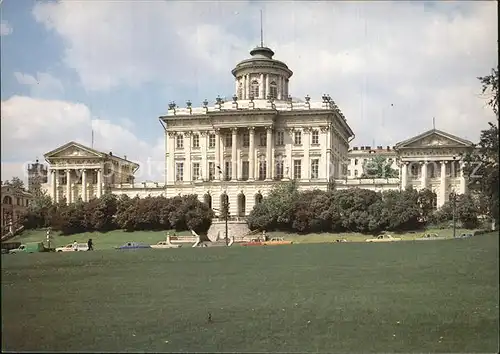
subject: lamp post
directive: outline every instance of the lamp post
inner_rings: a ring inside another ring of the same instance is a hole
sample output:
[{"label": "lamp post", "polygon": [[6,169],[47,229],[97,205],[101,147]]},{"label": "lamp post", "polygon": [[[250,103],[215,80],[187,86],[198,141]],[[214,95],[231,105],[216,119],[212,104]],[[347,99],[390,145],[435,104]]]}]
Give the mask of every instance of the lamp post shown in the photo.
[{"label": "lamp post", "polygon": [[453,227],[453,238],[457,237],[456,236],[456,203],[457,195],[454,190],[450,194],[450,199],[452,203],[452,207]]}]

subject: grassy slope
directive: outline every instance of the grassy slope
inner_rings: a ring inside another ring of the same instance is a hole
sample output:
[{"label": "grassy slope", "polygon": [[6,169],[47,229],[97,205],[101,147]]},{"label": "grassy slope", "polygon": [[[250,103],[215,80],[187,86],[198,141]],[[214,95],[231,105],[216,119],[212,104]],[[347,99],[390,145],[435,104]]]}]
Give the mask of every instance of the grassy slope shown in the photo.
[{"label": "grassy slope", "polygon": [[[486,234],[469,239],[434,242],[407,242],[388,244],[347,243],[341,244],[222,248],[89,252],[60,254],[2,255],[2,350],[91,351],[247,351],[398,352],[497,352],[498,345],[498,234]],[[206,319],[209,311],[213,314],[214,323],[208,325]]]},{"label": "grassy slope", "polygon": [[[86,243],[89,238],[93,239],[96,250],[109,249],[123,244],[130,241],[143,242],[150,244],[155,244],[159,241],[165,240],[167,231],[145,231],[127,232],[120,230],[115,230],[107,233],[87,233],[65,236],[61,236],[56,233],[52,233],[54,237],[52,245],[59,247],[64,246],[74,241]],[[276,236],[281,236],[288,240],[292,240],[296,243],[308,243],[333,242],[337,239],[341,238],[345,238],[351,241],[363,241],[371,236],[355,233],[343,233],[335,234],[327,233],[302,235],[279,232],[271,232],[267,235],[271,237]],[[24,242],[45,241],[46,235],[46,230],[28,230],[10,240],[13,242]],[[392,235],[408,240],[421,236],[422,232],[417,233],[397,234]],[[448,229],[446,230],[428,230],[425,232],[433,232],[445,237],[452,237],[452,230]],[[183,232],[177,232],[177,235],[191,235],[188,230]],[[468,230],[457,229],[457,235]],[[169,231],[171,235],[176,231]]]}]

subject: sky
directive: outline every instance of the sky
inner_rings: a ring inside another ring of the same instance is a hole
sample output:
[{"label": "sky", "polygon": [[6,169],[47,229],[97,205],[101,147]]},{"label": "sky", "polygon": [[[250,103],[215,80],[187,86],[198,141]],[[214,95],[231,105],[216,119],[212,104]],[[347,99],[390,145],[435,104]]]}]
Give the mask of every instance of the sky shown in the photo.
[{"label": "sky", "polygon": [[431,129],[434,116],[436,128],[477,143],[481,131],[494,117],[476,77],[488,75],[498,65],[497,8],[495,1],[395,2],[371,1],[280,2],[246,1],[68,1],[2,0],[1,5],[1,180],[17,176],[26,180],[25,166],[71,140],[90,146],[94,130],[94,148],[133,160],[141,165],[136,180],[163,181],[165,148],[164,131],[157,118],[165,114],[171,100],[183,107],[188,99],[199,107],[204,99],[214,101],[217,96],[233,96],[235,84],[231,71],[238,62],[249,57],[249,51],[260,43],[260,9],[263,13],[264,45],[273,49],[276,59],[284,61],[294,73],[290,81],[290,93],[299,99],[307,95],[318,101],[325,92],[331,95],[345,115],[356,136],[351,145],[392,145]]}]

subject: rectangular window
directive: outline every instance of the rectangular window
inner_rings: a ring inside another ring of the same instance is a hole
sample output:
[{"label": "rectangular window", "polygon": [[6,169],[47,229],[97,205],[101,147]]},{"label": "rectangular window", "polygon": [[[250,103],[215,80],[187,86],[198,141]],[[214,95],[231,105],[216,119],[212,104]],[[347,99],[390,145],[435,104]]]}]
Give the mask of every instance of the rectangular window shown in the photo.
[{"label": "rectangular window", "polygon": [[209,148],[215,148],[216,142],[215,144],[216,140],[216,135],[214,134],[209,134]]},{"label": "rectangular window", "polygon": [[296,145],[300,145],[302,144],[301,137],[301,131],[295,131],[294,134],[294,144]]},{"label": "rectangular window", "polygon": [[200,139],[198,134],[197,134],[193,135],[193,137],[192,144],[193,148],[199,148],[200,146]]},{"label": "rectangular window", "polygon": [[354,165],[358,165],[358,159],[354,159]]},{"label": "rectangular window", "polygon": [[182,135],[176,135],[176,148],[179,149],[183,149],[184,145],[184,136]]},{"label": "rectangular window", "polygon": [[225,161],[224,178],[227,181],[231,180],[231,167],[232,161]]},{"label": "rectangular window", "polygon": [[284,133],[283,131],[279,131],[277,132],[276,133],[276,146],[283,146],[284,144]]},{"label": "rectangular window", "polygon": [[232,147],[232,135],[228,134],[226,134],[225,137],[225,147],[229,148]]},{"label": "rectangular window", "polygon": [[259,161],[259,180],[265,180],[266,178],[267,166],[266,161]]},{"label": "rectangular window", "polygon": [[178,162],[180,163],[176,163],[176,181],[183,181],[183,174],[184,172],[183,167],[184,163],[182,162]]},{"label": "rectangular window", "polygon": [[318,179],[319,177],[319,159],[315,159],[311,160],[311,179]]},{"label": "rectangular window", "polygon": [[261,147],[265,147],[267,144],[267,137],[266,133],[260,133],[259,137],[260,141],[260,145]]},{"label": "rectangular window", "polygon": [[192,179],[194,180],[198,180],[200,177],[200,163],[198,162],[194,162],[192,166],[193,168],[192,174],[193,173]]},{"label": "rectangular window", "polygon": [[311,141],[312,145],[319,145],[319,131],[317,130],[313,130],[312,132]]},{"label": "rectangular window", "polygon": [[284,166],[284,162],[282,161],[277,161],[276,164],[276,179],[278,180],[282,180],[284,175],[283,166]]},{"label": "rectangular window", "polygon": [[358,170],[354,170],[354,176],[357,177],[358,177]]},{"label": "rectangular window", "polygon": [[242,180],[248,180],[249,176],[249,161],[242,161]]},{"label": "rectangular window", "polygon": [[294,160],[293,171],[294,180],[295,179],[301,179],[301,160]]},{"label": "rectangular window", "polygon": [[242,146],[246,148],[249,147],[249,133],[244,133],[243,136],[243,142]]},{"label": "rectangular window", "polygon": [[209,162],[209,176],[208,176],[210,181],[213,181],[215,178],[215,162]]}]

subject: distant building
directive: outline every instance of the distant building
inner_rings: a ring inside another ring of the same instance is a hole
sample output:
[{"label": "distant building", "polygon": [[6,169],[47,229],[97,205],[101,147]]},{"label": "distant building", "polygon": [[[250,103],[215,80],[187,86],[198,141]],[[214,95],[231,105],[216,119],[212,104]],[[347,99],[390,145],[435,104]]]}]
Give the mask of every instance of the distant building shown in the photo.
[{"label": "distant building", "polygon": [[46,165],[41,163],[37,159],[35,163],[28,165],[28,191],[32,193],[40,189],[42,185],[48,183],[48,169]]},{"label": "distant building", "polygon": [[28,192],[14,188],[9,184],[2,184],[1,187],[1,212],[0,210],[1,222],[0,220],[2,235],[6,233],[11,222],[15,228],[21,221],[21,217],[28,207],[32,199],[32,194]]}]

